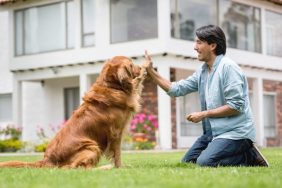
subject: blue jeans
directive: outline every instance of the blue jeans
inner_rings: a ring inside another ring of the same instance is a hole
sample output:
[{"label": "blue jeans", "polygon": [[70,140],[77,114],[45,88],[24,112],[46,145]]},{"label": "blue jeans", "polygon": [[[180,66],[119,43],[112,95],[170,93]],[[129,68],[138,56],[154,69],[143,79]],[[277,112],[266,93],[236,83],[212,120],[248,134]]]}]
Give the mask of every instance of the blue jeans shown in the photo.
[{"label": "blue jeans", "polygon": [[201,166],[209,166],[213,167],[220,166],[247,166],[251,165],[249,161],[252,157],[249,150],[252,146],[252,141],[248,139],[235,140],[219,138],[219,139],[212,140],[212,135],[208,134],[204,134],[199,138],[197,140],[184,156],[181,162],[191,162],[196,163]]}]

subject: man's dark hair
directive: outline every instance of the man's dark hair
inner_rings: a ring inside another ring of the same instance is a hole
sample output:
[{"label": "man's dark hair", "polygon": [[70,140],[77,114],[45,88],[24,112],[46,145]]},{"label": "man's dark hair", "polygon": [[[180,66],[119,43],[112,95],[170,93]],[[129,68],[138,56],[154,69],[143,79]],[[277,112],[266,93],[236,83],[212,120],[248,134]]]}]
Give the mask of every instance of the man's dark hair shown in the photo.
[{"label": "man's dark hair", "polygon": [[215,50],[215,54],[217,55],[221,55],[221,54],[225,55],[226,51],[226,38],[224,33],[220,27],[213,25],[208,25],[198,28],[196,31],[196,35],[201,41],[205,41],[209,44],[216,43],[217,45]]}]

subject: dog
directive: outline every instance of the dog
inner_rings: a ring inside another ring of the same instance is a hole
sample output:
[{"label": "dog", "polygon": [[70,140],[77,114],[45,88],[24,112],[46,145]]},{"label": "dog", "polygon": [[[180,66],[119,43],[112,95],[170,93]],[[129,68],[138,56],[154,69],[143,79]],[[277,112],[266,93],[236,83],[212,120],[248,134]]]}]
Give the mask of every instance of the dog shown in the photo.
[{"label": "dog", "polygon": [[143,82],[146,76],[146,70],[141,66],[134,64],[131,59],[123,56],[116,56],[109,60],[105,63],[101,72],[96,81],[83,98],[83,103],[73,113],[66,123],[51,141],[47,147],[42,160],[35,162],[27,162],[15,161],[1,162],[0,167],[32,167],[36,168],[45,167],[70,168],[91,168],[97,166],[101,156],[105,156],[114,163],[114,167],[121,167],[121,144],[123,132],[129,123],[135,113],[140,111],[141,94],[143,87]]}]

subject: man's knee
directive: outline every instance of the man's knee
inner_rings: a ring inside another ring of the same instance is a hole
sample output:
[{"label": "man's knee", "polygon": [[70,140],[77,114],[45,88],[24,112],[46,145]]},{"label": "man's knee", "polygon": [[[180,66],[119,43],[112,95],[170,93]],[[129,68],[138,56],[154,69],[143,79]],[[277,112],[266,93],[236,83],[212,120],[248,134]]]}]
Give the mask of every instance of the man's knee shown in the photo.
[{"label": "man's knee", "polygon": [[181,163],[196,163],[196,159],[188,158],[184,157],[181,159]]},{"label": "man's knee", "polygon": [[201,156],[197,159],[196,164],[198,164],[200,166],[214,167],[217,166],[216,162],[212,159],[207,157],[203,157]]}]

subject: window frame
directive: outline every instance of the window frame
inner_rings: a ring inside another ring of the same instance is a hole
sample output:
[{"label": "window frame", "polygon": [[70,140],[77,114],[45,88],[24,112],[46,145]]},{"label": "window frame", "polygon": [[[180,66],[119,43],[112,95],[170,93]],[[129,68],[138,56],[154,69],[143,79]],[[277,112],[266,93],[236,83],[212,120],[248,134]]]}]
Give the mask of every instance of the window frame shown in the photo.
[{"label": "window frame", "polygon": [[[245,50],[237,48],[235,48],[227,47],[229,48],[246,52],[262,54],[265,54],[264,50],[265,48],[264,46],[266,45],[264,40],[264,36],[263,36],[265,31],[264,24],[265,26],[263,19],[265,19],[265,16],[263,12],[264,11],[267,9],[278,13],[281,13],[268,8],[267,8],[256,2],[246,2],[239,0],[241,1],[234,1],[237,3],[246,6],[248,6],[259,9],[260,13],[260,18],[259,16],[260,22],[259,20],[260,26],[260,34],[259,32],[260,39],[260,43],[259,52],[249,50]],[[215,25],[219,25],[221,28],[221,21],[219,11],[221,11],[220,2],[222,0],[216,0],[216,4],[215,7],[217,11],[217,19]],[[173,36],[171,31],[173,30],[173,26],[171,16],[170,18],[170,31],[169,29],[170,34],[170,38],[173,39],[177,40],[193,42],[192,40],[187,40],[179,38]],[[174,0],[170,0],[170,13],[171,13],[172,7],[171,9],[171,4],[175,4],[171,2]],[[267,56],[271,56],[273,55],[269,55]]]},{"label": "window frame", "polygon": [[[80,0],[81,5],[80,8],[80,14],[81,28],[80,26],[81,30],[81,42],[80,46],[83,48],[92,47],[96,46],[95,41],[96,41],[95,38],[96,34],[95,29],[96,29],[94,26],[94,32],[86,33],[84,31],[84,18],[83,14],[84,12],[83,5],[83,1],[85,0]],[[90,45],[85,45],[84,37],[89,36],[90,36],[93,35],[94,39],[94,43]],[[95,15],[96,7],[96,0],[92,0],[94,1],[94,13]],[[93,18],[96,19],[96,17]]]},{"label": "window frame", "polygon": [[[280,12],[267,8],[264,8],[264,13],[263,17],[264,15],[263,19],[265,20],[264,23],[265,24],[264,29],[265,31],[264,32],[266,33],[266,20],[267,12],[274,14],[277,14],[281,16],[282,18],[282,11]],[[276,54],[272,54],[268,53],[268,46],[267,42],[268,40],[266,35],[265,33],[265,43],[264,41],[265,48],[264,46],[265,53],[266,55],[276,57],[282,58],[282,54],[280,55]],[[282,47],[282,43],[281,41],[281,45]]]},{"label": "window frame", "polygon": [[[120,40],[115,41],[113,40],[112,31],[113,28],[112,23],[112,15],[113,17],[112,8],[112,0],[109,0],[109,35],[110,33],[109,39],[110,45],[114,45],[119,44],[131,42],[137,42],[147,40],[158,39],[159,35],[159,22],[158,7],[159,5],[158,0],[154,0],[156,1],[156,22],[158,22],[154,25],[156,25],[156,36],[151,37],[147,38],[137,39],[132,40],[128,40],[128,37],[126,41]],[[127,31],[128,33],[128,30]]]},{"label": "window frame", "polygon": [[[277,104],[277,96],[276,98],[277,94],[274,92],[263,92],[263,96],[265,97],[266,96],[272,96],[274,99],[274,107],[273,105],[274,113],[274,119],[275,117],[274,122],[274,127],[271,128],[274,128],[275,133],[273,134],[276,134],[272,137],[269,137],[265,136],[265,138],[275,138],[277,135],[277,125],[276,127],[277,123],[277,110],[275,105]],[[265,123],[263,123],[264,127],[263,125],[264,129],[264,133],[266,133],[266,130],[265,132],[266,127]]]},{"label": "window frame", "polygon": [[10,109],[11,107],[11,111],[9,115],[10,117],[9,118],[11,119],[5,119],[7,120],[3,119],[4,120],[0,119],[0,122],[8,122],[12,121],[13,117],[13,94],[11,93],[0,93],[0,97],[4,96],[8,96],[10,100],[11,104]]},{"label": "window frame", "polygon": [[[45,53],[61,51],[73,49],[75,48],[75,39],[74,42],[74,46],[72,47],[68,47],[68,39],[69,35],[67,26],[68,22],[68,8],[67,4],[70,2],[71,2],[75,3],[74,0],[65,0],[67,1],[54,2],[46,4],[23,8],[14,10],[13,13],[13,25],[14,31],[13,35],[14,39],[14,56],[17,57],[29,55],[43,54]],[[63,2],[65,11],[64,10],[65,21],[64,19],[65,23],[64,33],[65,41],[64,48],[60,49],[50,50],[46,50],[33,53],[26,53],[25,44],[26,44],[25,29],[24,30],[25,24],[25,17],[26,11],[32,8],[37,8],[49,6],[57,4],[61,4]],[[21,48],[22,53],[18,55],[17,52],[17,27],[16,14],[19,12],[23,13],[22,14],[22,22],[21,33],[22,41],[22,50]]]},{"label": "window frame", "polygon": [[[68,114],[71,110],[73,112],[75,110],[79,107],[80,103],[80,97],[79,93],[80,87],[78,86],[76,87],[67,87],[63,88],[63,98],[64,104],[63,102],[64,108],[63,107],[64,111],[64,116],[65,120],[66,120],[70,118],[72,113]],[[74,100],[72,102],[76,103],[77,102],[77,107],[74,106],[74,109],[68,109],[69,105],[66,103],[68,102],[67,97],[67,91],[71,91],[70,90],[74,93],[74,92],[78,92],[78,96],[77,101],[75,101],[77,99],[73,98]]]}]

